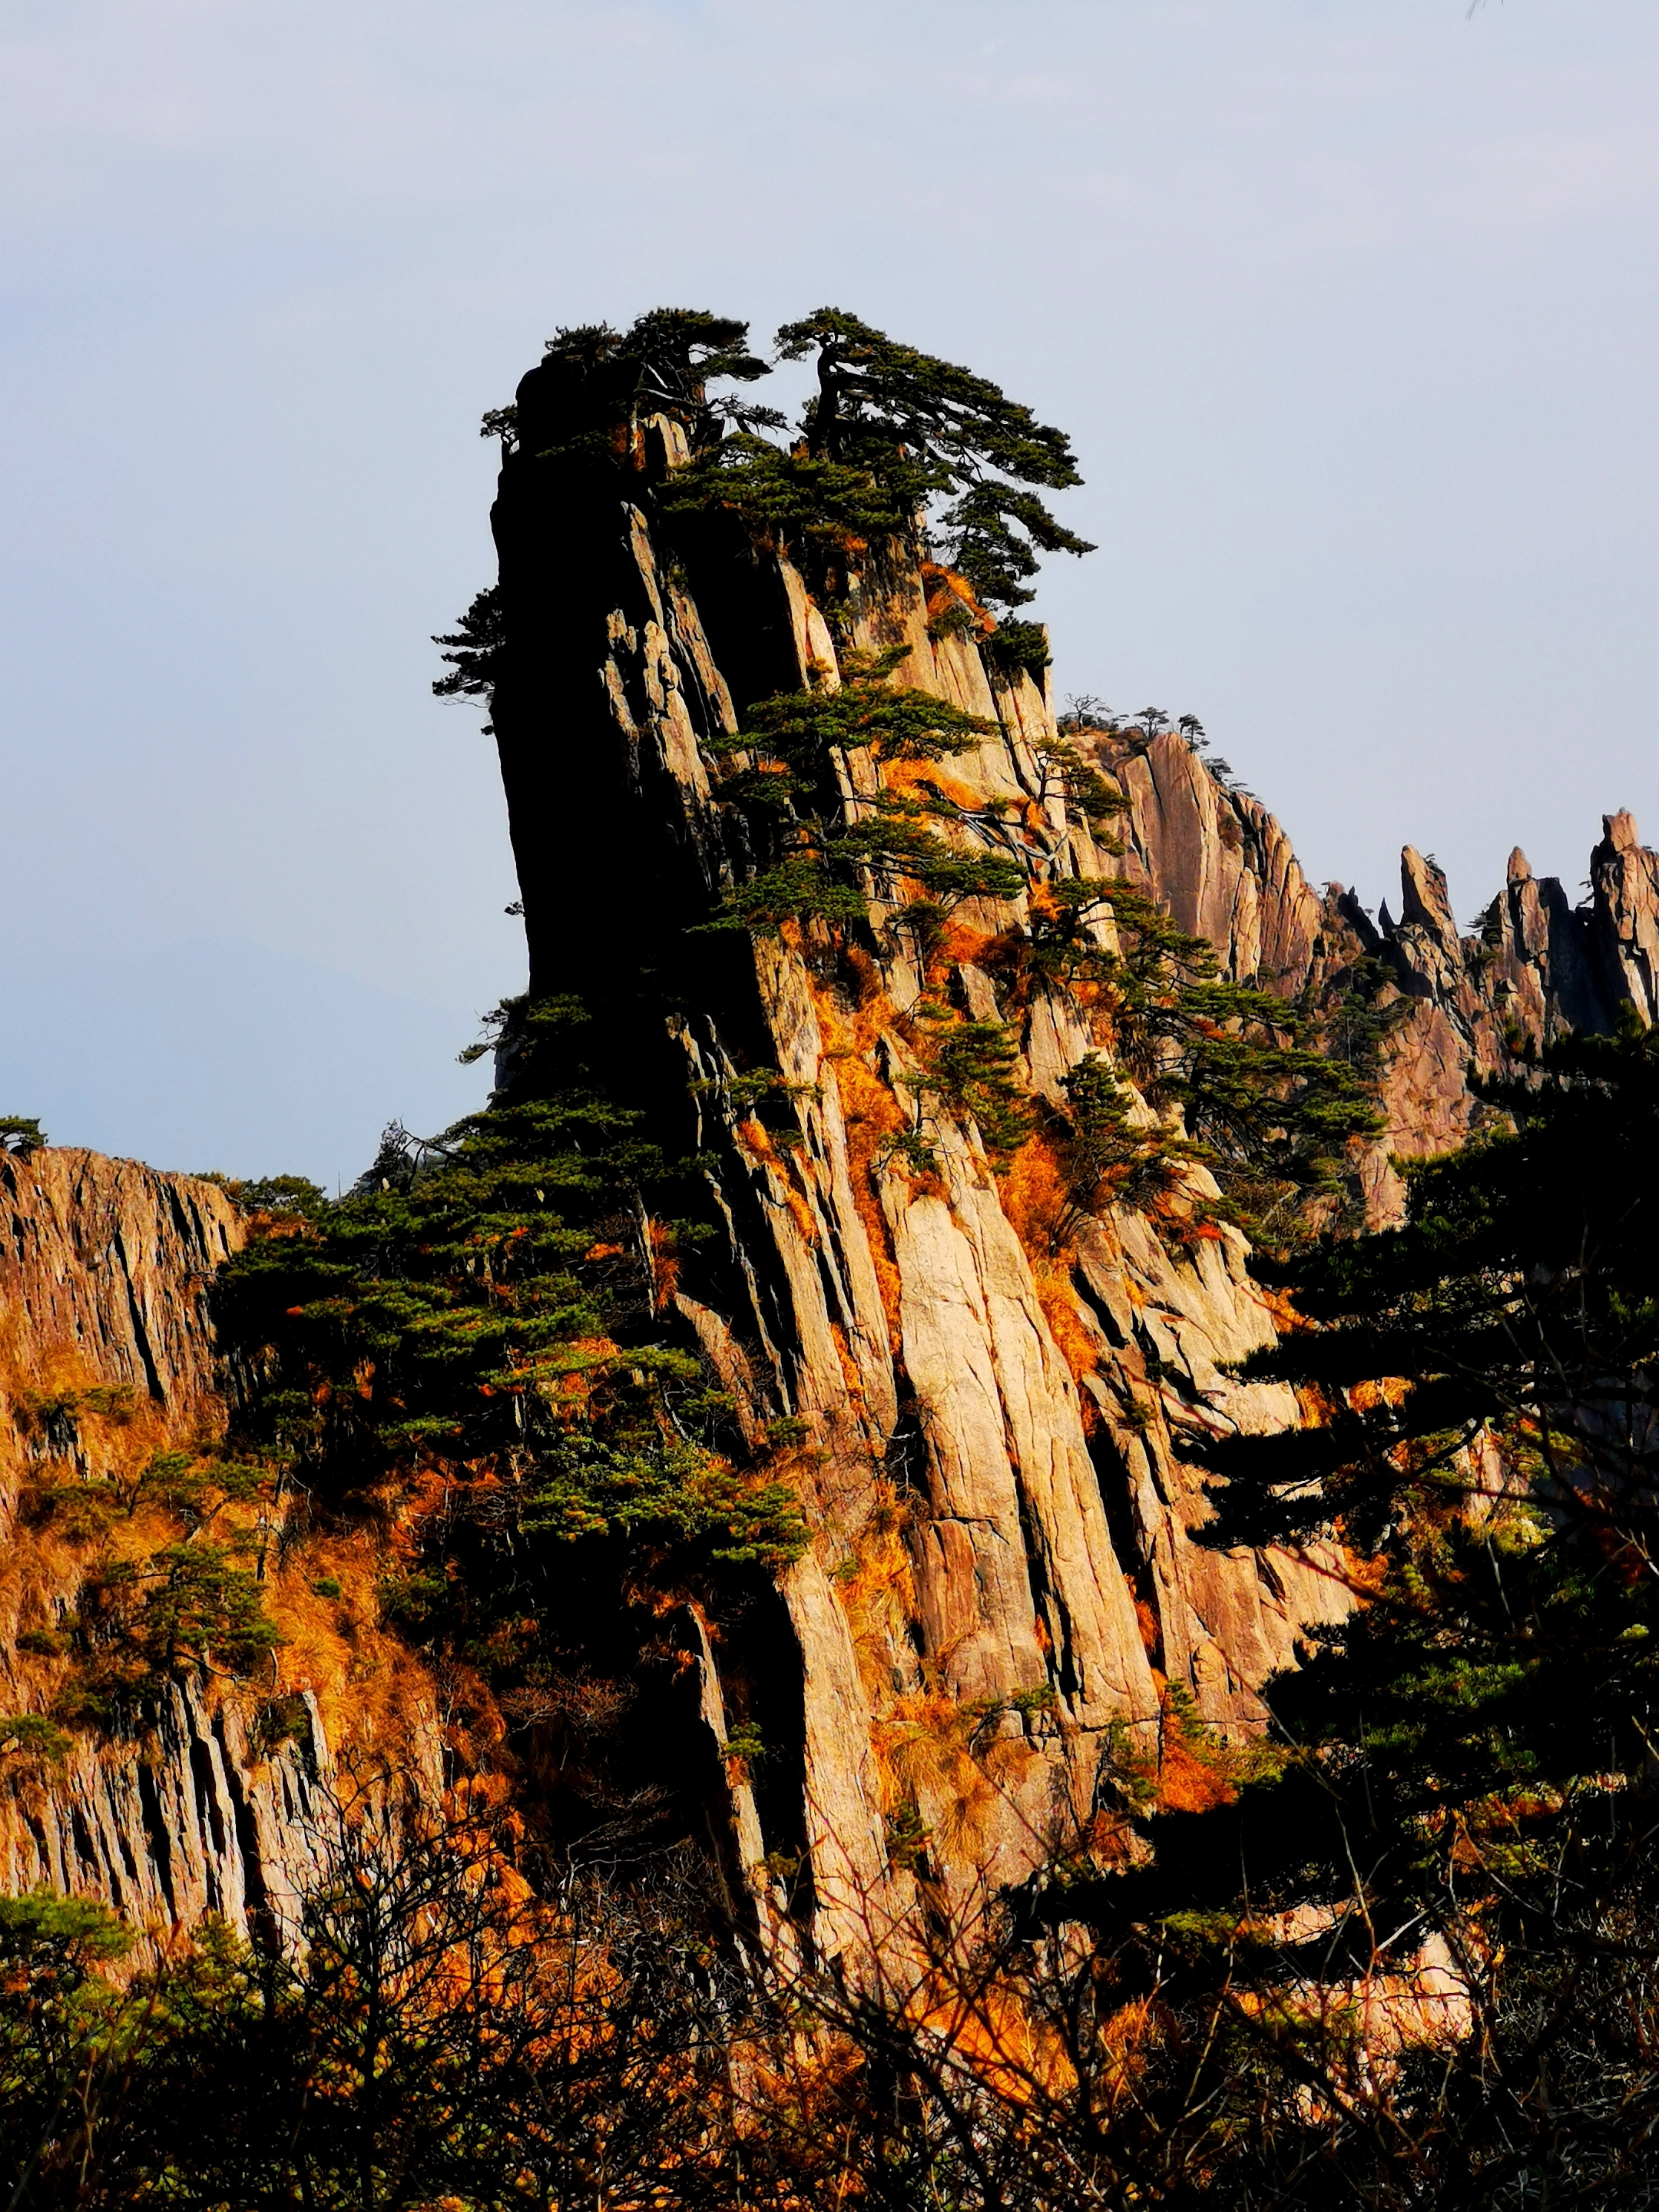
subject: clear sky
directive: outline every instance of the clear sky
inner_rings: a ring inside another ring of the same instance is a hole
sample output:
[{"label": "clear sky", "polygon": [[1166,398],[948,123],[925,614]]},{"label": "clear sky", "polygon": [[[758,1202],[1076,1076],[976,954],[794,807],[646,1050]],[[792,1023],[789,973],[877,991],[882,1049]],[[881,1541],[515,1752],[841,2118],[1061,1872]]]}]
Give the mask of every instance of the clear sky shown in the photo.
[{"label": "clear sky", "polygon": [[489,576],[493,448],[476,434],[556,327],[675,302],[777,322],[830,302],[989,374],[1073,434],[1087,481],[1064,513],[1101,550],[1051,566],[1041,595],[1063,689],[1200,715],[1223,753],[1285,822],[1310,872],[1392,896],[1402,841],[1437,854],[1466,920],[1496,888],[1512,844],[1576,886],[1603,811],[1626,805],[1659,838],[1655,728],[1659,9],[1644,0],[5,0],[0,9],[0,644],[4,658],[0,913],[0,1110],[40,1115],[53,1136],[179,1166],[351,1177],[390,1115],[431,1129],[482,1097],[483,1074],[453,1065],[481,1011],[523,980],[493,757],[467,709],[432,701],[429,641]]}]

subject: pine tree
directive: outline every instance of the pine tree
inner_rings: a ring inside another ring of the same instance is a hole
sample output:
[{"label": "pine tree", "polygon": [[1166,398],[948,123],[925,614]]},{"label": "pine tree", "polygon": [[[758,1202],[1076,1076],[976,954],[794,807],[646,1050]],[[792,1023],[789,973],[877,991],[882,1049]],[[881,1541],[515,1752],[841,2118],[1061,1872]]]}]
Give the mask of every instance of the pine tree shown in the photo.
[{"label": "pine tree", "polygon": [[[1374,1133],[1380,1122],[1369,1088],[1375,1069],[1356,1047],[1346,1058],[1330,1054],[1316,1012],[1256,987],[1221,979],[1214,947],[1180,928],[1146,891],[1120,878],[1063,878],[1042,884],[1033,897],[1029,935],[1006,941],[1000,963],[1025,983],[1085,991],[1115,1066],[1167,1120],[1178,1109],[1185,1133],[1133,1132],[1121,1119],[1113,1142],[1120,1188],[1150,1198],[1173,1181],[1153,1164],[1196,1159],[1212,1170],[1222,1187],[1225,1212],[1275,1249],[1304,1238],[1309,1219],[1340,1200],[1352,1141]],[[1098,1082],[1085,1086],[1096,1134],[1074,1133],[1081,1161],[1103,1143],[1109,1107]]]},{"label": "pine tree", "polygon": [[[1567,1040],[1513,1081],[1486,1086],[1490,1133],[1409,1173],[1410,1218],[1397,1231],[1323,1245],[1274,1273],[1304,1320],[1244,1371],[1294,1384],[1319,1418],[1294,1431],[1218,1445],[1212,1544],[1334,1540],[1359,1556],[1355,1613],[1308,1636],[1303,1665],[1267,1687],[1272,1735],[1232,1803],[1209,1814],[1152,1820],[1152,1865],[1113,1885],[1058,1891],[1046,1911],[1094,1917],[1117,2002],[1157,1986],[1169,2020],[1208,2025],[1183,2093],[1212,2115],[1243,2183],[1297,2203],[1309,2173],[1336,2171],[1360,2203],[1639,2203],[1659,2126],[1659,1893],[1652,1798],[1659,1713],[1659,1432],[1653,1418],[1659,1343],[1659,1037],[1633,1024],[1620,1037]],[[1468,2002],[1391,2057],[1354,1993],[1403,1971],[1427,1938],[1444,1945]]]},{"label": "pine tree", "polygon": [[[841,309],[824,308],[777,331],[778,358],[813,361],[818,382],[787,448],[758,434],[763,418],[752,410],[723,438],[700,441],[697,462],[664,494],[670,513],[725,504],[833,585],[845,577],[848,559],[865,560],[886,540],[933,551],[964,577],[986,606],[1018,607],[1033,598],[1028,585],[1044,551],[1093,550],[1059,522],[1033,488],[1063,490],[1081,482],[1067,439],[984,377],[895,340]],[[1028,666],[1040,653],[1040,639],[1021,635],[1017,658]]]},{"label": "pine tree", "polygon": [[1026,872],[1011,855],[951,845],[933,824],[961,820],[961,808],[934,795],[877,788],[848,799],[839,782],[848,757],[863,753],[874,763],[939,760],[975,746],[995,726],[930,694],[890,682],[908,648],[896,647],[877,653],[844,653],[840,684],[832,690],[822,673],[807,689],[758,702],[744,717],[744,726],[714,748],[718,755],[747,763],[720,786],[720,794],[749,817],[751,846],[773,860],[732,893],[724,914],[708,927],[775,934],[786,921],[826,922],[843,929],[866,924],[871,895],[893,907],[890,927],[928,945],[952,907],[966,897],[1017,897],[1025,887]]},{"label": "pine tree", "polygon": [[1094,550],[1057,521],[1030,486],[1062,490],[1081,483],[1068,440],[984,377],[896,341],[841,309],[826,307],[777,331],[776,345],[784,360],[814,359],[818,391],[804,412],[801,426],[807,453],[836,466],[860,468],[908,509],[930,507],[944,556],[987,604],[1014,606],[1030,602],[1038,551]]}]

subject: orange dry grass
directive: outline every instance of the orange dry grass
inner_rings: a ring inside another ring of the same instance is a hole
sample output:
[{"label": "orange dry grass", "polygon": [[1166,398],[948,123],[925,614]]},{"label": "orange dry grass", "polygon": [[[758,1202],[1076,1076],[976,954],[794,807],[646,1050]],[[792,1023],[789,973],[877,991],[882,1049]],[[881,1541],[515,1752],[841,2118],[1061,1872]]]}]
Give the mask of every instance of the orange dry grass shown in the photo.
[{"label": "orange dry grass", "polygon": [[[1100,1367],[1100,1346],[1085,1325],[1067,1275],[1059,1267],[1046,1266],[1033,1268],[1039,1303],[1057,1346],[1074,1379],[1079,1381]],[[1085,1426],[1099,1419],[1093,1398],[1085,1392],[1081,1400]]]},{"label": "orange dry grass", "polygon": [[967,578],[946,565],[928,562],[922,563],[920,572],[925,595],[925,603],[929,620],[934,622],[959,605],[973,617],[976,631],[982,636],[990,635],[997,627],[995,619],[980,602]]},{"label": "orange dry grass", "polygon": [[1373,1381],[1363,1381],[1352,1386],[1349,1393],[1349,1401],[1355,1411],[1366,1412],[1384,1406],[1396,1406],[1403,1402],[1409,1387],[1403,1378],[1386,1377]]},{"label": "orange dry grass", "polygon": [[953,916],[944,924],[937,943],[937,958],[941,965],[979,965],[987,951],[1001,941],[1000,934],[975,929],[959,918]]},{"label": "orange dry grass", "polygon": [[653,1282],[653,1309],[659,1311],[671,1304],[678,1285],[679,1261],[672,1232],[665,1224],[653,1220],[648,1224],[647,1237]]},{"label": "orange dry grass", "polygon": [[865,1406],[866,1398],[863,1377],[851,1352],[846,1330],[841,1321],[832,1320],[828,1324],[842,1374],[844,1385],[852,1405],[861,1413]]},{"label": "orange dry grass", "polygon": [[1159,1804],[1163,1810],[1200,1814],[1234,1802],[1237,1790],[1224,1763],[1214,1756],[1195,1749],[1182,1738],[1164,1744],[1159,1778]]},{"label": "orange dry grass", "polygon": [[[70,1346],[32,1347],[26,1361],[20,1350],[19,1316],[12,1316],[0,1354],[0,1386],[29,1431],[28,1406],[38,1399],[70,1400],[94,1389],[107,1393],[104,1412],[82,1401],[71,1408],[77,1443],[69,1453],[47,1456],[8,1449],[0,1459],[0,1487],[15,1498],[33,1486],[60,1489],[82,1508],[81,1534],[68,1534],[61,1511],[33,1525],[15,1517],[0,1568],[0,1631],[10,1644],[21,1627],[54,1625],[59,1605],[72,1614],[85,1582],[101,1567],[129,1560],[141,1562],[187,1534],[187,1523],[138,1489],[141,1474],[160,1451],[184,1447],[162,1407],[141,1389],[122,1397]],[[70,1659],[12,1651],[9,1669],[20,1706],[34,1711],[47,1707],[70,1671]],[[209,1540],[222,1542],[252,1528],[258,1508],[225,1506],[214,1517]],[[122,1501],[137,1496],[131,1510]]]},{"label": "orange dry grass", "polygon": [[[999,1183],[1004,1209],[1030,1262],[1039,1302],[1055,1342],[1075,1379],[1080,1380],[1100,1367],[1100,1349],[1082,1316],[1069,1276],[1071,1246],[1066,1221],[1072,1204],[1058,1156],[1049,1138],[1040,1131],[1018,1150]],[[1085,1400],[1085,1419],[1092,1401]]]},{"label": "orange dry grass", "polygon": [[997,1985],[963,1991],[939,1982],[908,2009],[914,2021],[946,2039],[954,2055],[975,2077],[1010,2104],[1026,2105],[1036,2095],[1063,2095],[1076,2086],[1076,2075],[1059,2037],[1032,2016],[1016,1990]]},{"label": "orange dry grass", "polygon": [[[280,1519],[283,1509],[268,1494],[264,1501],[219,1504],[204,1534],[212,1543],[240,1542],[249,1567],[264,1553],[264,1607],[284,1639],[258,1677],[239,1689],[255,1698],[304,1688],[316,1692],[330,1744],[337,1752],[362,1746],[405,1765],[417,1715],[435,1710],[433,1684],[424,1667],[379,1626],[379,1583],[410,1548],[406,1529],[394,1534],[389,1556],[384,1533],[320,1536],[305,1540],[281,1561],[275,1531],[258,1528],[261,1516]],[[37,1458],[26,1452],[0,1451],[0,1486],[14,1494],[31,1482],[65,1486],[75,1497],[85,1474],[88,1534],[78,1540],[65,1534],[61,1511],[34,1526],[15,1522],[0,1561],[0,1635],[9,1648],[0,1700],[19,1710],[46,1711],[72,1669],[72,1657],[16,1652],[18,1629],[54,1623],[59,1604],[72,1614],[88,1577],[120,1561],[142,1562],[188,1534],[190,1522],[140,1490],[131,1510],[121,1505],[157,1452],[190,1449],[161,1408],[142,1390],[103,1413],[82,1403],[74,1409],[78,1448],[64,1457]],[[0,1388],[15,1407],[35,1395],[64,1397],[110,1385],[71,1347],[24,1346],[13,1315],[0,1338]],[[328,1577],[341,1584],[339,1598],[320,1598],[310,1586]],[[436,1501],[418,1487],[411,1504],[416,1512]],[[211,1698],[224,1693],[216,1676],[205,1685]],[[95,1486],[106,1480],[116,1486],[113,1498]],[[582,1376],[572,1376],[573,1393],[586,1387]]]},{"label": "orange dry grass", "polygon": [[816,1249],[821,1240],[818,1227],[811,1209],[796,1184],[787,1161],[778,1152],[766,1127],[756,1119],[749,1118],[739,1123],[737,1134],[744,1149],[773,1170],[783,1186],[783,1194],[800,1234],[810,1249]]},{"label": "orange dry grass", "polygon": [[1266,1312],[1278,1334],[1282,1335],[1311,1326],[1298,1312],[1287,1292],[1252,1280],[1249,1293]]},{"label": "orange dry grass", "polygon": [[[388,1571],[407,1563],[408,1539],[402,1534],[390,1557],[385,1538],[362,1532],[315,1538],[297,1546],[266,1586],[266,1607],[286,1640],[275,1655],[276,1691],[286,1694],[309,1689],[316,1697],[329,1745],[337,1753],[354,1748],[372,1752],[403,1766],[408,1765],[418,1719],[435,1713],[434,1689],[427,1669],[401,1642],[380,1626],[380,1584]],[[326,1579],[339,1583],[340,1597],[319,1597],[311,1585]]]},{"label": "orange dry grass", "polygon": [[980,1851],[1000,1796],[991,1768],[1024,1765],[1035,1753],[1022,1741],[991,1746],[994,1757],[981,1763],[969,1747],[979,1717],[942,1693],[923,1691],[897,1699],[873,1731],[883,1772],[884,1808],[890,1811],[909,1798],[937,1812],[937,1832],[941,1844],[951,1855],[971,1861]]},{"label": "orange dry grass", "polygon": [[896,760],[882,763],[882,777],[886,788],[896,792],[921,792],[934,795],[966,811],[975,811],[986,804],[986,793],[945,771],[938,763],[924,760]]},{"label": "orange dry grass", "polygon": [[905,1115],[893,1094],[855,1053],[832,1064],[845,1125],[849,1159],[849,1179],[854,1206],[864,1227],[891,1338],[896,1346],[901,1340],[901,1279],[894,1258],[890,1229],[876,1191],[876,1158],[886,1139],[908,1126]]},{"label": "orange dry grass", "polygon": [[1166,1697],[1160,1720],[1157,1783],[1158,1803],[1161,1810],[1189,1813],[1205,1812],[1234,1802],[1237,1795],[1234,1758],[1199,1723]]},{"label": "orange dry grass", "polygon": [[[605,1337],[572,1339],[516,1370],[550,1398],[573,1413],[583,1407],[592,1397],[596,1380],[603,1378],[617,1358],[619,1348],[614,1340]],[[483,1385],[482,1395],[495,1395],[494,1385]]]},{"label": "orange dry grass", "polygon": [[890,1484],[877,1483],[874,1507],[857,1541],[852,1568],[838,1575],[837,1583],[862,1676],[873,1704],[878,1706],[891,1693],[891,1650],[903,1640],[906,1625],[915,1613],[914,1569],[903,1536],[903,1511]]},{"label": "orange dry grass", "polygon": [[1035,1259],[1059,1258],[1068,1248],[1067,1222],[1072,1208],[1071,1196],[1055,1148],[1047,1134],[1039,1131],[1027,1140],[1013,1156],[1004,1176],[999,1179],[1004,1210],[1027,1253]]},{"label": "orange dry grass", "polygon": [[[879,966],[876,960],[860,946],[848,945],[842,948],[842,963],[846,969],[856,978],[859,988],[860,1009],[885,1005],[884,988]],[[815,990],[814,996],[820,1000],[819,1010],[821,1019],[824,1012],[821,994]]]}]

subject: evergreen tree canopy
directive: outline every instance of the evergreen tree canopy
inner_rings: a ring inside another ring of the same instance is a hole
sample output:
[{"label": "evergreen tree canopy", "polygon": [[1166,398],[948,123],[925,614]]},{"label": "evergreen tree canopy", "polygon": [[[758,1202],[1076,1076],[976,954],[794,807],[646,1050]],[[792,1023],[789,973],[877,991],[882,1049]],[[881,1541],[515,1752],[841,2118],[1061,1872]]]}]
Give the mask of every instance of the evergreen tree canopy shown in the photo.
[{"label": "evergreen tree canopy", "polygon": [[266,1379],[242,1416],[248,1442],[288,1459],[300,1479],[327,1498],[426,1468],[502,1486],[524,1528],[556,1539],[594,1535],[691,1546],[726,1559],[785,1559],[799,1544],[799,1514],[787,1488],[737,1471],[705,1442],[728,1410],[692,1358],[661,1342],[640,1251],[641,1193],[677,1188],[660,1158],[583,1062],[583,1009],[569,1000],[517,1011],[520,1070],[531,1095],[497,1103],[424,1144],[393,1126],[363,1182],[343,1200],[289,1216],[252,1242],[225,1274],[221,1326]]},{"label": "evergreen tree canopy", "polygon": [[866,922],[870,892],[896,908],[890,926],[931,939],[952,906],[967,897],[1010,898],[1024,890],[1026,872],[1012,855],[948,843],[932,823],[962,819],[962,810],[938,795],[877,787],[850,800],[842,793],[837,763],[859,752],[876,762],[933,762],[970,749],[994,726],[933,695],[889,683],[908,648],[896,647],[880,653],[843,653],[842,683],[833,688],[822,674],[808,689],[760,701],[744,717],[744,726],[714,748],[723,757],[745,756],[750,763],[720,785],[720,793],[750,817],[754,846],[775,855],[771,865],[736,889],[714,928],[744,927],[774,934],[786,920],[821,921],[854,928]]},{"label": "evergreen tree canopy", "polygon": [[[504,595],[499,583],[477,593],[453,633],[435,635],[432,641],[443,648],[441,656],[451,672],[433,683],[434,694],[441,698],[475,698],[492,708],[495,686],[501,674],[507,636]],[[484,734],[493,734],[493,721],[485,721]]]},{"label": "evergreen tree canopy", "polygon": [[[1218,1444],[1212,1544],[1267,1543],[1324,1534],[1355,1547],[1355,1612],[1308,1635],[1304,1664],[1267,1686],[1273,1733],[1227,1805],[1150,1821],[1155,1862],[1127,1880],[1060,1890],[1043,1910],[1095,1918],[1118,2003],[1156,1990],[1172,2018],[1208,2022],[1190,2087],[1245,2172],[1277,2169],[1291,2203],[1302,2161],[1340,2146],[1344,2179],[1364,2204],[1641,2203],[1659,2124],[1654,1783],[1659,1711],[1659,1462],[1652,1413],[1659,1323],[1659,1039],[1634,1022],[1621,1036],[1560,1042],[1517,1080],[1486,1086],[1491,1133],[1408,1172],[1409,1218],[1399,1231],[1324,1244],[1276,1272],[1305,1319],[1245,1371],[1295,1383],[1314,1419],[1298,1430]],[[1407,1972],[1431,1938],[1456,1997],[1438,2024],[1413,2024],[1398,2058],[1340,1993]]]},{"label": "evergreen tree canopy", "polygon": [[[912,539],[921,527],[932,550],[963,575],[986,605],[1012,607],[1027,603],[1041,552],[1092,549],[1058,521],[1034,489],[1068,489],[1081,482],[1066,437],[976,374],[896,341],[840,309],[824,308],[777,331],[777,358],[814,361],[818,382],[787,448],[756,432],[786,426],[757,409],[727,410],[730,434],[695,438],[698,459],[664,495],[671,513],[725,504],[811,565],[826,563],[832,575],[848,554],[883,539]],[[743,371],[708,367],[708,375]]]},{"label": "evergreen tree canopy", "polygon": [[986,378],[893,339],[841,309],[826,307],[779,330],[775,344],[782,360],[815,359],[818,391],[804,412],[800,426],[806,453],[835,466],[863,471],[906,510],[930,507],[941,554],[986,603],[1011,606],[1029,603],[1038,551],[1085,553],[1093,548],[1059,524],[1030,486],[1061,490],[1081,483],[1068,440]]},{"label": "evergreen tree canopy", "polygon": [[1146,892],[1121,879],[1063,878],[1043,884],[1033,897],[1029,938],[1009,944],[1004,958],[1036,983],[1085,990],[1103,1030],[1114,1064],[1157,1109],[1180,1108],[1187,1133],[1185,1141],[1135,1127],[1109,1099],[1103,1073],[1078,1078],[1073,1106],[1087,1097],[1091,1134],[1075,1126],[1083,1158],[1098,1158],[1122,1175],[1109,1175],[1107,1188],[1157,1189],[1170,1179],[1156,1163],[1196,1158],[1213,1170],[1237,1217],[1270,1247],[1299,1234],[1297,1206],[1310,1194],[1331,1200],[1340,1191],[1349,1143],[1381,1126],[1370,1091],[1375,1058],[1353,1048],[1345,1057],[1327,1050],[1328,1016],[1255,986],[1222,980],[1213,947],[1180,928]]},{"label": "evergreen tree canopy", "polygon": [[[1331,1417],[1293,1438],[1260,1438],[1229,1448],[1228,1525],[1253,1542],[1334,1528],[1366,1550],[1381,1541],[1411,1503],[1462,1486],[1464,1448],[1491,1434],[1512,1465],[1545,1486],[1551,1512],[1576,1525],[1638,1498],[1651,1474],[1656,1442],[1651,1362],[1659,1355],[1659,1046],[1653,1033],[1634,1024],[1619,1037],[1567,1038],[1518,1079],[1482,1085],[1493,1132],[1441,1158],[1405,1165],[1411,1204],[1406,1225],[1384,1236],[1328,1244],[1291,1273],[1298,1310],[1319,1326],[1294,1333],[1250,1370],[1322,1391]],[[1379,1395],[1364,1389],[1383,1376],[1401,1384]]]}]

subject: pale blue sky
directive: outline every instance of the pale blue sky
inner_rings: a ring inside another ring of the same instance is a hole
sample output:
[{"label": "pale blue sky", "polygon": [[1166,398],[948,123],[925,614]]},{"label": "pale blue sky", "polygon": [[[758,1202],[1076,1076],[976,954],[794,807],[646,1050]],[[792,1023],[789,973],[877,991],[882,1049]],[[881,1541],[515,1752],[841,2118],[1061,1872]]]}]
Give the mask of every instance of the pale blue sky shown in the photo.
[{"label": "pale blue sky", "polygon": [[1604,810],[1625,804],[1659,837],[1655,646],[1659,13],[1650,1],[1240,0],[0,0],[0,643],[5,656],[0,1109],[40,1114],[54,1136],[185,1166],[353,1175],[389,1115],[432,1127],[482,1094],[452,1055],[522,968],[493,758],[466,712],[433,702],[428,642],[488,576],[492,448],[475,434],[556,325],[686,302],[775,323],[829,301],[986,372],[1073,432],[1088,482],[1066,514],[1102,550],[1044,584],[1061,687],[1200,715],[1234,766],[1281,815],[1311,872],[1391,896],[1401,842],[1437,852],[1466,918],[1495,888],[1511,844],[1576,884]]}]

